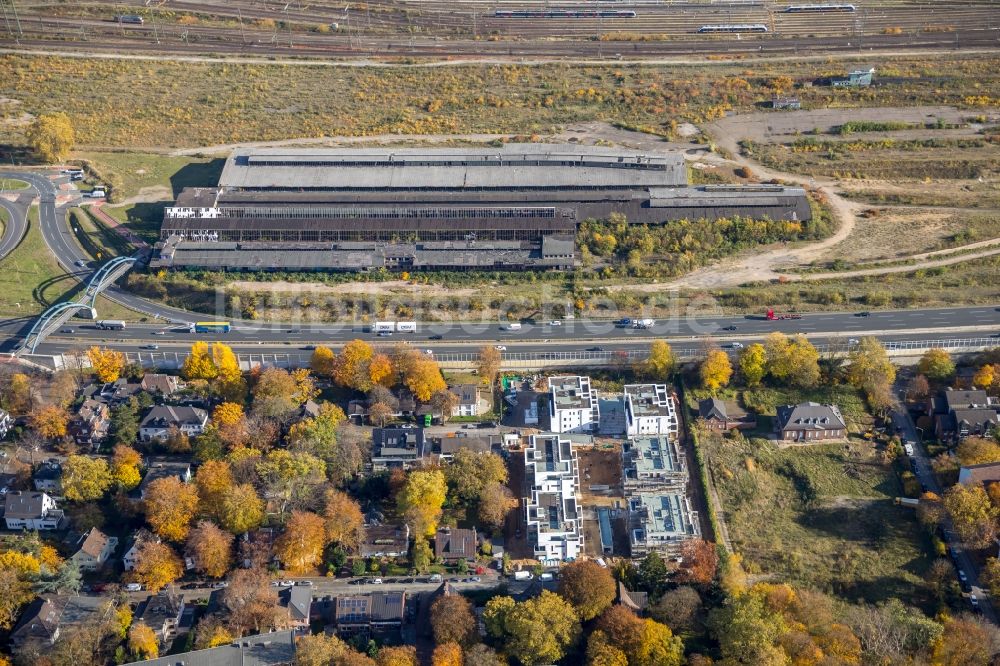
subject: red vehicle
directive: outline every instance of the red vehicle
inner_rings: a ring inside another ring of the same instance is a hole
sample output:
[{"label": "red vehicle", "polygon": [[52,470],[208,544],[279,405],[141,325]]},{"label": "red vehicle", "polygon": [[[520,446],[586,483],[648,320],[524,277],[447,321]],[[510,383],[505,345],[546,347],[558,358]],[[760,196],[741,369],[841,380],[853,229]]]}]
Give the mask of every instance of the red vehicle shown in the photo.
[{"label": "red vehicle", "polygon": [[802,318],[802,314],[792,314],[790,313],[776,314],[773,308],[767,310],[766,319],[772,321],[779,320],[796,320]]}]

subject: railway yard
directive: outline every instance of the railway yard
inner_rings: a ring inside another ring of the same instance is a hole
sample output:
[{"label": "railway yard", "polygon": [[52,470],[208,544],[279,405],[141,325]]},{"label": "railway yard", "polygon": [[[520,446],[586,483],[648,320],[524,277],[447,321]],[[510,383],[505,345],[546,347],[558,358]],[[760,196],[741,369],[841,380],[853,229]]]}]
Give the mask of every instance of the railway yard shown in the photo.
[{"label": "railway yard", "polygon": [[574,2],[394,1],[361,3],[313,2],[143,0],[65,3],[31,0],[0,0],[0,46],[20,48],[91,52],[149,52],[276,56],[362,57],[388,59],[403,57],[500,57],[623,58],[736,53],[804,54],[811,51],[848,52],[881,50],[990,47],[1000,45],[1000,4],[987,2],[885,2],[795,5],[760,2]]}]

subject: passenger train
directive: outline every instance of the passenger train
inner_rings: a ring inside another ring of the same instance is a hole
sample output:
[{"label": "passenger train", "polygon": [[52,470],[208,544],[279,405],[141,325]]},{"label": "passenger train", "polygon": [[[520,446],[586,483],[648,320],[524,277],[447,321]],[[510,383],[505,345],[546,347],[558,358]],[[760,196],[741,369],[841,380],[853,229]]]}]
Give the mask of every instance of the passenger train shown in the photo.
[{"label": "passenger train", "polygon": [[636,18],[636,12],[632,10],[590,9],[528,9],[524,10],[495,10],[495,18]]}]

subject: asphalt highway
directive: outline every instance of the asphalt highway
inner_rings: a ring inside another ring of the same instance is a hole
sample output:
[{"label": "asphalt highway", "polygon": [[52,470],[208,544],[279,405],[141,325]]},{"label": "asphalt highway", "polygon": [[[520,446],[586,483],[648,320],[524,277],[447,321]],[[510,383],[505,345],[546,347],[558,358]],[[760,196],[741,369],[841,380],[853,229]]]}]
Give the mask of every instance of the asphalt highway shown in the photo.
[{"label": "asphalt highway", "polygon": [[11,202],[0,198],[0,207],[6,211],[9,219],[3,230],[3,235],[0,239],[0,259],[4,258],[17,247],[27,230],[27,208],[31,201],[25,202],[19,197],[18,202]]}]

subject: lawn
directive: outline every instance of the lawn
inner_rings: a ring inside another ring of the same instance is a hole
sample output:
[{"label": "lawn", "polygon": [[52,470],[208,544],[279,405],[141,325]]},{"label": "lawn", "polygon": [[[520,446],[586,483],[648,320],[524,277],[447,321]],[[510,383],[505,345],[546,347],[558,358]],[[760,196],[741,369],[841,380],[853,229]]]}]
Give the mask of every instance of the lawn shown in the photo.
[{"label": "lawn", "polygon": [[[31,316],[39,314],[52,304],[78,295],[83,287],[60,267],[45,244],[39,229],[38,208],[33,206],[28,211],[29,228],[18,248],[0,262],[0,316]],[[99,315],[106,318],[127,319],[137,319],[137,314],[101,297],[97,304]]]},{"label": "lawn", "polygon": [[716,433],[707,433],[700,439],[723,506],[725,519],[735,549],[740,552],[750,573],[813,587],[853,601],[876,602],[894,597],[928,608],[931,596],[923,576],[930,563],[928,538],[920,531],[911,510],[895,506],[892,499],[901,493],[896,475],[869,443],[855,442],[779,449],[773,441],[758,439],[727,439]]},{"label": "lawn", "polygon": [[69,213],[70,225],[78,241],[87,253],[97,260],[104,260],[116,256],[131,255],[134,250],[133,246],[119,235],[91,216],[89,212],[81,208],[74,208]]},{"label": "lawn", "polygon": [[20,180],[12,179],[6,178],[8,179],[0,179],[0,190],[14,191],[27,189],[30,185],[28,183]]}]

